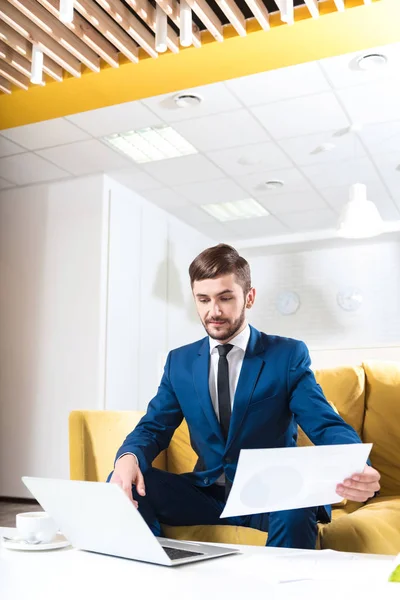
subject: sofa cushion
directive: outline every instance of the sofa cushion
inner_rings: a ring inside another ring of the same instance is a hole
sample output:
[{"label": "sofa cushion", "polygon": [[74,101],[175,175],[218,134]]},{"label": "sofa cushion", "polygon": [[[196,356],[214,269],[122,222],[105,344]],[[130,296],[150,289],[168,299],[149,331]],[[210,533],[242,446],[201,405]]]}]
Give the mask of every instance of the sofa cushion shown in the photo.
[{"label": "sofa cushion", "polygon": [[195,466],[197,460],[197,456],[190,444],[190,439],[188,427],[185,419],[176,431],[175,431],[167,451],[167,471],[178,474],[192,472]]},{"label": "sofa cushion", "polygon": [[365,407],[365,376],[364,369],[360,366],[343,366],[335,368],[316,370],[315,375],[317,381],[321,386],[327,400],[335,406],[339,413],[346,422],[353,427],[360,437],[362,433]]},{"label": "sofa cushion", "polygon": [[397,554],[400,549],[400,496],[393,497],[378,497],[373,499],[354,512],[333,520],[331,524],[323,525],[320,529],[320,543],[322,549],[331,549],[339,551],[358,552],[377,554]]},{"label": "sofa cushion", "polygon": [[[371,461],[373,465],[381,474],[382,495],[400,495],[400,362],[367,361],[364,365],[366,376],[366,410],[364,423],[363,436],[364,441],[373,443],[371,455]],[[396,551],[400,551],[400,546]]]}]

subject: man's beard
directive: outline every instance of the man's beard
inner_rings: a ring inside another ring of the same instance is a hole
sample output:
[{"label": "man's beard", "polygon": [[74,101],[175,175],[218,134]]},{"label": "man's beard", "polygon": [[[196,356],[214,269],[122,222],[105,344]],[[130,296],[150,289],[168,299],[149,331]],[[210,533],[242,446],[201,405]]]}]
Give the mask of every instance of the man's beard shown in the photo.
[{"label": "man's beard", "polygon": [[[245,320],[245,307],[244,305],[242,311],[240,315],[236,320],[231,323],[224,319],[219,320],[217,319],[207,319],[205,323],[203,321],[203,325],[207,333],[211,338],[216,340],[221,341],[232,339],[242,326]],[[215,332],[211,333],[209,329],[210,326],[209,321],[219,322],[223,323],[224,327],[220,332]]]}]

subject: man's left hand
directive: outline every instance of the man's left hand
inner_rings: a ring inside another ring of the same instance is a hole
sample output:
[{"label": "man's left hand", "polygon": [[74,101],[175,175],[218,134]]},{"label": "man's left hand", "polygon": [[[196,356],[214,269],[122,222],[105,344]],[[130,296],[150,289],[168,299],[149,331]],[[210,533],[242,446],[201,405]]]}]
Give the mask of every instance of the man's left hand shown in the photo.
[{"label": "man's left hand", "polygon": [[376,492],[380,490],[380,475],[378,471],[367,465],[362,473],[352,475],[351,478],[347,479],[341,484],[338,485],[336,489],[337,494],[346,499],[360,502],[364,502],[375,495]]}]

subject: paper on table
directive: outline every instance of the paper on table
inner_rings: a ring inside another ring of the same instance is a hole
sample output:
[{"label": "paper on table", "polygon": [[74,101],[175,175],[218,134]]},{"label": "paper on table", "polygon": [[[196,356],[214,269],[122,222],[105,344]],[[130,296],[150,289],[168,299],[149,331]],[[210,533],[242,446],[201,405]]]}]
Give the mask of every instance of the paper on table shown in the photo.
[{"label": "paper on table", "polygon": [[382,558],[360,554],[360,556],[340,552],[320,551],[307,554],[295,554],[283,556],[253,555],[249,556],[240,565],[242,572],[253,573],[254,577],[260,578],[267,583],[285,583],[304,580],[322,581],[375,582],[386,583],[393,567],[393,560],[386,556]]},{"label": "paper on table", "polygon": [[221,518],[233,516],[246,515],[323,505],[338,502],[343,499],[335,491],[337,485],[355,473],[363,471],[373,444],[356,444],[269,449],[241,450],[233,485]]}]

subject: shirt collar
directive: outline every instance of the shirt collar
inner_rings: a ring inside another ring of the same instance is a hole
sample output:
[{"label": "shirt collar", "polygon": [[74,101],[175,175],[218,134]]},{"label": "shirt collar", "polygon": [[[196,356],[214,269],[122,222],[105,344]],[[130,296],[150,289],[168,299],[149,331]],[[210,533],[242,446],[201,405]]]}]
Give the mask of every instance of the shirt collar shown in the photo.
[{"label": "shirt collar", "polygon": [[[240,348],[244,352],[246,351],[250,336],[250,327],[251,326],[247,325],[242,332],[236,335],[229,343],[236,347]],[[214,339],[209,336],[210,355],[216,347],[220,345],[220,341]]]}]

